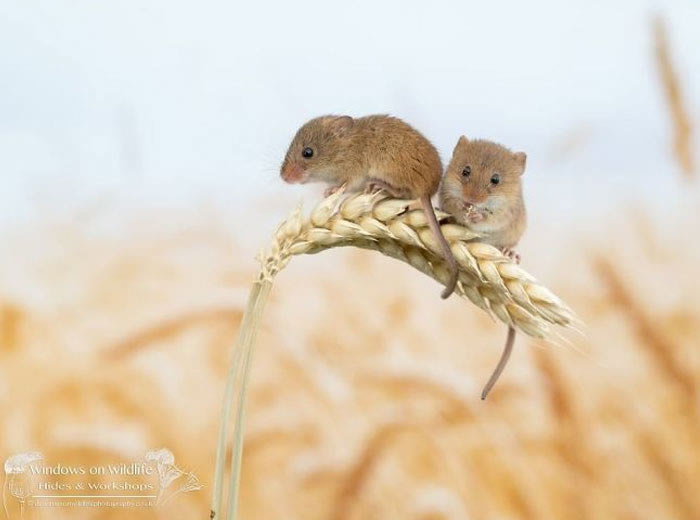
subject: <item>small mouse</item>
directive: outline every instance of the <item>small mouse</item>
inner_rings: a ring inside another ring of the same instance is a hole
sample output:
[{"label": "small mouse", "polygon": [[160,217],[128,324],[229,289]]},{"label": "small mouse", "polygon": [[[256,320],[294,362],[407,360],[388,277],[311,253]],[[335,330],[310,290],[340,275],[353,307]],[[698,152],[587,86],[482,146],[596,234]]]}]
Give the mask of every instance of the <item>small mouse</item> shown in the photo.
[{"label": "small mouse", "polygon": [[[526,154],[522,152],[513,152],[505,147],[487,140],[471,140],[461,135],[455,148],[440,189],[440,208],[449,213],[460,223],[483,235],[479,240],[498,248],[516,263],[520,263],[520,256],[514,249],[526,228],[526,214],[521,180],[526,164]],[[482,392],[481,398],[485,399],[505,367],[510,356],[515,338],[515,329],[509,327],[503,354]]]},{"label": "small mouse", "polygon": [[449,245],[442,232],[430,198],[437,192],[442,176],[442,162],[436,149],[426,137],[401,119],[386,115],[374,115],[357,118],[346,116],[326,115],[309,120],[298,130],[289,147],[281,167],[281,178],[289,183],[323,182],[328,184],[327,195],[344,186],[349,191],[385,191],[394,197],[419,200],[426,215],[430,229],[438,240],[444,257],[448,264],[450,277],[442,294],[442,298],[448,298],[456,287],[458,272],[457,264]]}]

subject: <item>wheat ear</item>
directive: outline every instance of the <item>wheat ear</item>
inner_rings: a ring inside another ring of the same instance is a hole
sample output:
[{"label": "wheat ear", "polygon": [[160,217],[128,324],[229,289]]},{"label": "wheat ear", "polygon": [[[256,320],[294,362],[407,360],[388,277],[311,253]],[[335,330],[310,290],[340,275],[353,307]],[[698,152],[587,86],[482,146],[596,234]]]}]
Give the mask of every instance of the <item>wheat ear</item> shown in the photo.
[{"label": "wheat ear", "polygon": [[[227,382],[218,440],[211,513],[210,518],[218,517],[222,506],[226,431],[233,407],[233,397],[237,394],[232,456],[226,520],[235,520],[236,516],[241,460],[245,394],[253,346],[266,300],[274,278],[295,255],[312,254],[336,247],[351,246],[374,250],[407,263],[441,283],[449,278],[448,268],[441,256],[439,243],[428,227],[425,215],[416,201],[389,198],[385,193],[347,195],[341,190],[321,201],[306,218],[299,207],[280,225],[269,248],[260,255],[261,270],[251,292],[239,333]],[[442,232],[449,243],[459,266],[459,281],[455,292],[498,319],[532,337],[545,338],[551,336],[551,325],[570,326],[576,321],[574,314],[562,301],[494,247],[477,241],[478,235],[464,227],[445,221],[448,216],[438,211]]]}]

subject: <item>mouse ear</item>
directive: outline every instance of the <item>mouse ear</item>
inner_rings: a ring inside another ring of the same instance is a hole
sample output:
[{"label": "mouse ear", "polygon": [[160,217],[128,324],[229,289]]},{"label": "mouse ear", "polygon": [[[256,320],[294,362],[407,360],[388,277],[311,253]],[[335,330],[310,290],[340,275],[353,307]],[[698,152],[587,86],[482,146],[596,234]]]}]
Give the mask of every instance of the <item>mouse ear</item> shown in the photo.
[{"label": "mouse ear", "polygon": [[354,122],[353,118],[349,116],[338,116],[333,118],[330,122],[330,127],[332,131],[338,135],[342,135],[346,132],[353,126]]},{"label": "mouse ear", "polygon": [[453,156],[459,148],[465,146],[469,143],[469,139],[466,136],[462,135],[459,139],[453,151]]},{"label": "mouse ear", "polygon": [[526,162],[527,157],[525,152],[515,152],[514,156],[521,170],[521,176],[523,172],[524,173]]}]

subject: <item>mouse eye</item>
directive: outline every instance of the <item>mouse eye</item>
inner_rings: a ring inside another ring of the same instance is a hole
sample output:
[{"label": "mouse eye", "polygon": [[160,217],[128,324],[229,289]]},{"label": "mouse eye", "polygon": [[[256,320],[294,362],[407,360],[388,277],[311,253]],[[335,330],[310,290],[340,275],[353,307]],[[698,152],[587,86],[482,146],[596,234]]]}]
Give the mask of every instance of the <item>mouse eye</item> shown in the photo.
[{"label": "mouse eye", "polygon": [[490,180],[491,184],[496,185],[498,185],[500,182],[500,176],[497,174],[493,174],[493,175]]},{"label": "mouse eye", "polygon": [[471,167],[468,165],[463,169],[462,174],[465,178],[469,177],[471,173]]},{"label": "mouse eye", "polygon": [[302,151],[302,156],[305,158],[311,158],[313,155],[313,149],[309,147],[305,147]]}]

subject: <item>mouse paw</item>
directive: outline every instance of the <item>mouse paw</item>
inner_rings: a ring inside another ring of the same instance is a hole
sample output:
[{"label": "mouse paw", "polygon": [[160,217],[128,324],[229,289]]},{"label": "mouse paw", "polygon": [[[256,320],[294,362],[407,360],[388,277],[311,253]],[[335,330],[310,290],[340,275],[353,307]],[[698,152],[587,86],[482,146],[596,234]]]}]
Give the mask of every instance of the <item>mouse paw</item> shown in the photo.
[{"label": "mouse paw", "polygon": [[512,261],[519,265],[521,258],[520,254],[515,251],[514,249],[508,248],[501,248],[501,252]]},{"label": "mouse paw", "polygon": [[468,222],[473,224],[481,222],[485,220],[485,216],[481,213],[477,211],[472,209],[467,214],[467,218]]},{"label": "mouse paw", "polygon": [[390,196],[394,197],[398,197],[398,193],[387,183],[383,181],[375,179],[376,180],[370,180],[367,184],[364,193],[369,194],[375,194],[380,192],[384,192]]},{"label": "mouse paw", "polygon": [[342,187],[342,185],[337,185],[339,186],[331,186],[327,188],[324,192],[324,198],[330,197],[332,195],[339,191]]},{"label": "mouse paw", "polygon": [[384,190],[383,186],[380,185],[372,182],[367,184],[364,190],[364,193],[369,195],[379,193],[379,192]]},{"label": "mouse paw", "polygon": [[404,198],[407,194],[386,182],[380,179],[372,178],[368,180],[364,193],[369,194],[375,194],[381,192],[385,192],[388,196],[396,198]]}]

